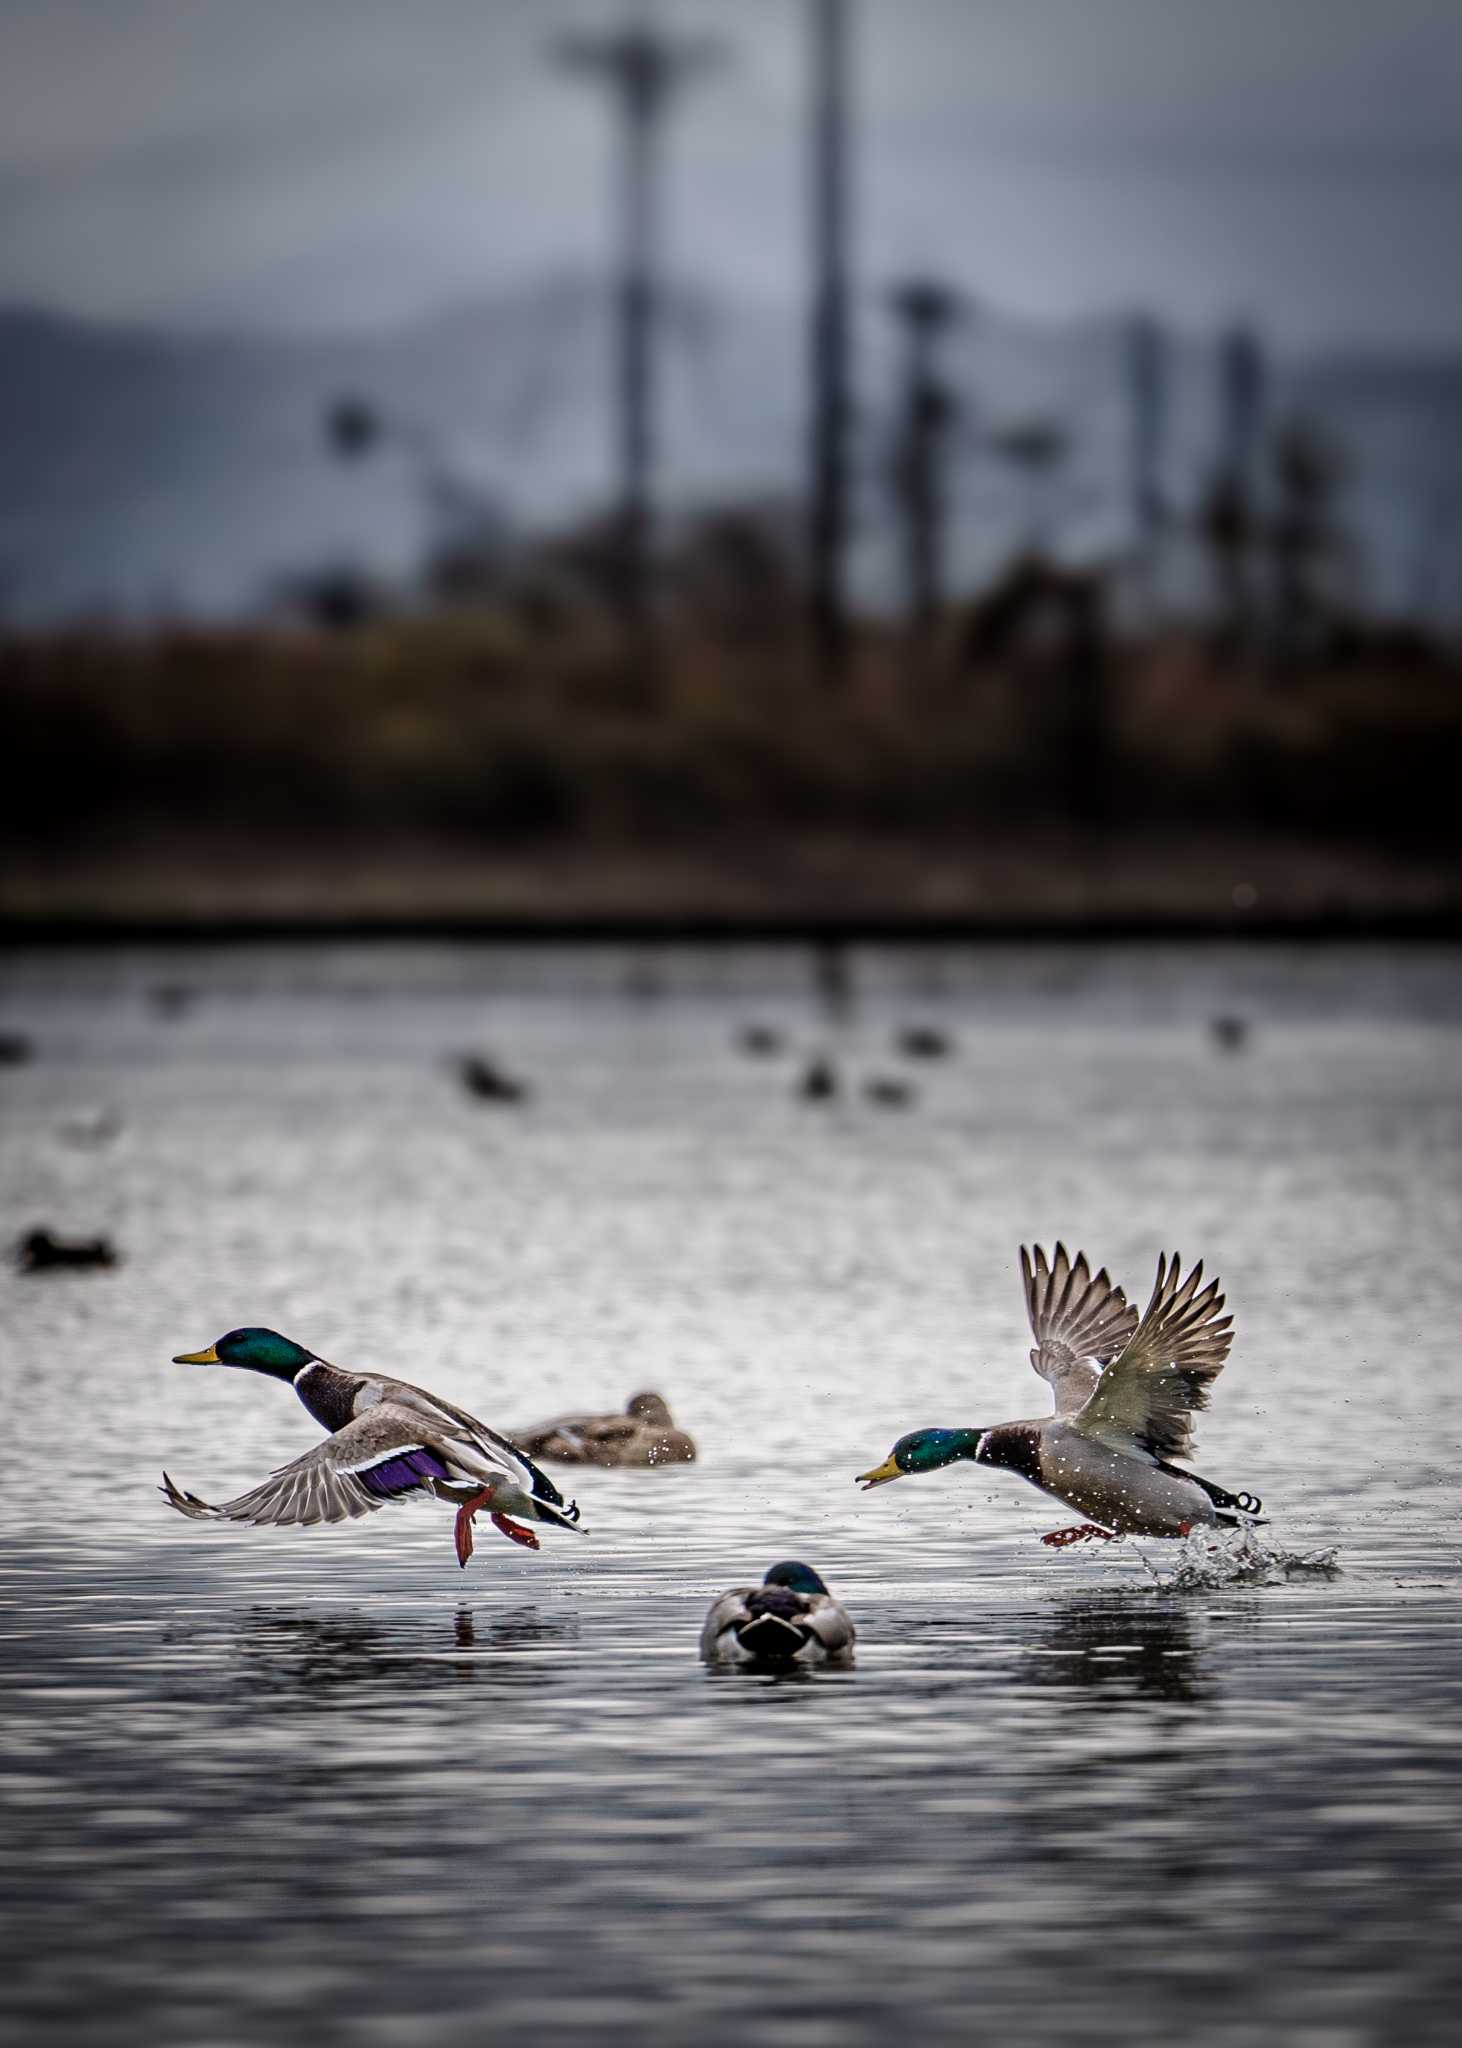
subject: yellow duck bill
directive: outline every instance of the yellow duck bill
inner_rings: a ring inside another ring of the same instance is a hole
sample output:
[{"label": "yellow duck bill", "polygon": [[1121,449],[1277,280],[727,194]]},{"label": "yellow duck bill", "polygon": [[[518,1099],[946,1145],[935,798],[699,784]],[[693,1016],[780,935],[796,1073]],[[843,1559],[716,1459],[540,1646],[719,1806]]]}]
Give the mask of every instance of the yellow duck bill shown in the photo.
[{"label": "yellow duck bill", "polygon": [[855,1477],[855,1482],[863,1486],[865,1491],[879,1485],[908,1475],[899,1467],[891,1454],[881,1465]]},{"label": "yellow duck bill", "polygon": [[204,1349],[191,1353],[175,1354],[172,1359],[173,1363],[196,1365],[220,1364],[216,1344],[211,1344]]}]

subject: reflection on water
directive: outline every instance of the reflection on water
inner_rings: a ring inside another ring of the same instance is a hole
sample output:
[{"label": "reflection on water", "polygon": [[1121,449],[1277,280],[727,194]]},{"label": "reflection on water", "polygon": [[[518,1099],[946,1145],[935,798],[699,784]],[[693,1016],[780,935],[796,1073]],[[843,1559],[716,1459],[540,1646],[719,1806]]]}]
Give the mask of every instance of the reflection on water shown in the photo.
[{"label": "reflection on water", "polygon": [[1035,1688],[1056,1688],[1087,1696],[1087,1703],[1105,1713],[1125,1701],[1154,1701],[1193,1705],[1214,1705],[1214,1689],[1206,1674],[1194,1618],[1178,1603],[1129,1597],[1118,1599],[1075,1598],[1061,1602],[1037,1640],[1027,1643],[1018,1671],[1019,1682]]},{"label": "reflection on water", "polygon": [[452,1616],[396,1625],[373,1621],[358,1611],[322,1614],[266,1608],[248,1610],[224,1637],[209,1640],[206,1659],[197,1658],[198,1623],[191,1620],[164,1633],[164,1647],[190,1661],[195,1681],[237,1704],[257,1702],[368,1707],[372,1700],[467,1683],[497,1689],[552,1686],[557,1672],[552,1662],[515,1653],[573,1644],[578,1632],[576,1617],[551,1615],[526,1604],[482,1619],[464,1605]]},{"label": "reflection on water", "polygon": [[[1462,1442],[1448,1383],[1462,1214],[1462,967],[1434,954],[846,954],[818,959],[343,951],[191,959],[196,1002],[163,1020],[146,999],[177,965],[122,953],[18,962],[0,1016],[38,1047],[0,1088],[0,1236],[44,1215],[64,1232],[115,1234],[127,1261],[111,1276],[0,1277],[0,1337],[14,1480],[0,1495],[0,1875],[7,2018],[26,2042],[414,2044],[451,2026],[474,2040],[870,2048],[889,2039],[1365,2047],[1450,2041],[1461,1986],[1454,1902],[1462,1895],[1462,1555],[1452,1537]],[[1034,1407],[1014,1245],[1080,1241],[1141,1296],[1163,1242],[1219,1269],[1237,1317],[1235,1354],[1202,1427],[1203,1470],[1265,1496],[1272,1556],[1340,1550],[1339,1575],[1185,1570],[1174,1545],[1047,1553],[1050,1507],[1006,1475],[953,1471],[865,1499],[851,1478],[908,1426],[993,1420]],[[619,1403],[639,1384],[661,1385],[703,1449],[691,1469],[575,1476],[590,1535],[526,1554],[488,1543],[458,1572],[446,1513],[423,1503],[341,1529],[278,1534],[197,1527],[169,1517],[154,1492],[161,1467],[210,1494],[257,1480],[314,1436],[287,1388],[168,1365],[201,1331],[266,1319],[348,1363],[393,1365],[493,1419]],[[710,1598],[789,1554],[817,1565],[859,1626],[856,1667],[781,1677],[704,1669],[696,1640]],[[534,1086],[510,1122],[466,1112],[442,1054],[488,1043]],[[859,1091],[913,1021],[948,1038],[903,1117],[867,1109]],[[820,1051],[850,1083],[826,1115],[798,1110],[791,1080]],[[1242,1061],[1215,1055],[1205,1020],[1231,1010],[1257,1025]],[[79,1146],[68,1128],[101,1103],[125,1139]],[[754,1017],[781,1049],[748,1060],[736,1027]]]}]

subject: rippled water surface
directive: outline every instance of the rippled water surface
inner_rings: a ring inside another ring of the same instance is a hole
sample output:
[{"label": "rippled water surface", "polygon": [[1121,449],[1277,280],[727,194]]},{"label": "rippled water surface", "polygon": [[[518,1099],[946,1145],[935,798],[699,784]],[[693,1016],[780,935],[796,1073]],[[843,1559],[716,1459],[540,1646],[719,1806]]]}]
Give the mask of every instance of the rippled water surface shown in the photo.
[{"label": "rippled water surface", "polygon": [[[115,1273],[0,1278],[8,1449],[0,1510],[0,1802],[4,1818],[5,2020],[19,2038],[205,2044],[465,2039],[860,2046],[882,2040],[1354,2044],[1452,2041],[1462,1980],[1462,1529],[1458,1516],[1458,1248],[1462,1241],[1462,967],[1428,952],[860,953],[820,970],[797,956],[436,949],[23,956],[7,963],[0,1027],[32,1036],[35,1060],[0,1070],[0,1225],[112,1232],[126,1256]],[[1189,1568],[1164,1544],[1051,1553],[1036,1538],[1071,1517],[1010,1476],[964,1468],[864,1497],[850,1483],[906,1427],[1039,1413],[1014,1257],[1019,1242],[1082,1244],[1144,1298],[1160,1246],[1204,1255],[1227,1283],[1237,1343],[1200,1436],[1200,1470],[1265,1497],[1267,1569]],[[489,1530],[459,1574],[446,1509],[419,1502],[338,1531],[236,1532],[172,1518],[155,1489],[160,1469],[217,1500],[303,1450],[318,1433],[287,1387],[167,1362],[240,1321],[273,1323],[342,1364],[397,1368],[504,1426],[658,1386],[703,1448],[693,1469],[572,1476],[591,1533],[520,1553]],[[695,1640],[709,1598],[787,1555],[817,1564],[860,1627],[853,1671],[782,1679],[704,1671]],[[535,1088],[519,1109],[469,1103],[447,1060],[487,1049]],[[833,1106],[796,1102],[793,1077],[813,1050],[833,1052],[852,1088]],[[912,1067],[891,1046],[910,1020],[951,1033],[951,1057]],[[898,1072],[918,1088],[903,1110],[865,1102],[864,1080]],[[785,1034],[781,1053],[752,1060],[734,1042],[749,1019]],[[1207,1024],[1220,1011],[1253,1023],[1241,1052],[1218,1051]],[[1284,1565],[1334,1548],[1333,1573]]]}]

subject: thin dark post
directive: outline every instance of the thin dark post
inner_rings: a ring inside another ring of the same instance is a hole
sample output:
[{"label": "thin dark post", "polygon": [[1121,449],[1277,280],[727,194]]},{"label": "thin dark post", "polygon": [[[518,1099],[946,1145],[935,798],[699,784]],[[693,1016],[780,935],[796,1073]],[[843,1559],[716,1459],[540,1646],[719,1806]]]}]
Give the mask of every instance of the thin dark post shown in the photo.
[{"label": "thin dark post", "polygon": [[622,120],[619,277],[616,295],[619,505],[617,518],[621,605],[628,629],[643,643],[650,625],[650,576],[654,536],[654,439],[659,238],[658,225],[661,119],[673,90],[689,72],[709,61],[717,51],[703,40],[672,43],[649,26],[634,21],[617,35],[569,38],[558,45],[561,62],[603,80],[617,97]]},{"label": "thin dark post", "polygon": [[956,403],[937,371],[938,338],[960,313],[958,296],[934,280],[912,280],[892,291],[890,303],[905,332],[905,378],[896,462],[896,479],[903,520],[906,593],[910,626],[926,653],[929,647],[944,598],[944,547],[947,518],[943,466],[948,431],[956,416]]},{"label": "thin dark post", "polygon": [[847,13],[845,0],[812,0],[812,213],[814,268],[810,337],[811,409],[809,564],[813,645],[821,680],[839,683],[846,673],[848,640],[844,581],[848,522],[848,435],[850,395],[846,101],[847,77]]},{"label": "thin dark post", "polygon": [[1236,327],[1221,337],[1218,350],[1219,447],[1202,514],[1202,527],[1213,561],[1221,629],[1220,652],[1234,659],[1249,651],[1254,641],[1253,559],[1258,522],[1255,500],[1256,467],[1263,421],[1265,373],[1261,342],[1248,328]]},{"label": "thin dark post", "polygon": [[1127,330],[1127,354],[1132,426],[1131,482],[1138,597],[1149,618],[1160,594],[1160,564],[1165,521],[1163,473],[1168,415],[1168,361],[1166,336],[1159,322],[1147,314],[1133,318]]},{"label": "thin dark post", "polygon": [[658,117],[665,80],[662,55],[647,34],[625,38],[623,100],[625,115],[622,205],[622,271],[619,290],[618,353],[622,546],[624,558],[624,606],[632,630],[643,631],[647,615],[652,524],[654,283],[657,217],[655,172]]},{"label": "thin dark post", "polygon": [[1241,326],[1226,333],[1220,342],[1220,370],[1222,425],[1222,466],[1246,485],[1251,485],[1261,425],[1264,391],[1264,360],[1262,344],[1252,330]]}]

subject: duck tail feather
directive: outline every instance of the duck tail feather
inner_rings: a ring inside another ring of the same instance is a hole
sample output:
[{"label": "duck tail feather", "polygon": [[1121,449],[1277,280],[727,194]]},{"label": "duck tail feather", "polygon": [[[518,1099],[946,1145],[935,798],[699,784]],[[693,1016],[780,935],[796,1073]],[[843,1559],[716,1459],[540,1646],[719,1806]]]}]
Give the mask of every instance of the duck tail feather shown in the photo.
[{"label": "duck tail feather", "polygon": [[580,1509],[575,1501],[551,1501],[536,1495],[533,1502],[536,1520],[582,1534],[588,1534],[587,1526],[582,1523]]},{"label": "duck tail feather", "polygon": [[1229,1511],[1234,1518],[1254,1521],[1262,1518],[1262,1499],[1247,1491],[1233,1493],[1191,1471],[1162,1463],[1161,1468],[1196,1483],[1207,1495],[1217,1509]]},{"label": "duck tail feather", "polygon": [[737,1639],[746,1652],[757,1659],[767,1661],[788,1661],[796,1657],[808,1641],[810,1632],[806,1626],[774,1613],[763,1612],[754,1615],[736,1630]]}]

